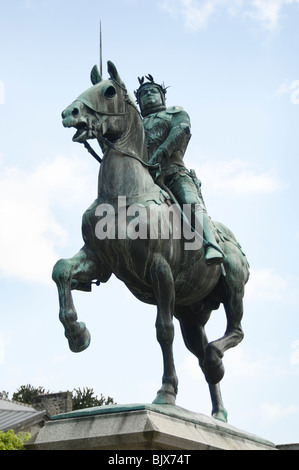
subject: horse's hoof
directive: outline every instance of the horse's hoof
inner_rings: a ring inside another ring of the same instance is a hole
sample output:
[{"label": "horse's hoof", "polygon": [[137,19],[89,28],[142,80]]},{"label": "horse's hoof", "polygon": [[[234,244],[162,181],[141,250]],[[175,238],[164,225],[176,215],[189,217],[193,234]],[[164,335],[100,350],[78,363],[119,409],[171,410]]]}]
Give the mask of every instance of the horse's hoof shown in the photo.
[{"label": "horse's hoof", "polygon": [[210,385],[215,385],[219,383],[222,379],[224,375],[225,371],[222,361],[217,365],[213,364],[205,364],[204,367],[204,372],[206,380]]},{"label": "horse's hoof", "polygon": [[155,399],[152,403],[155,404],[166,404],[175,405],[176,401],[176,397],[174,395],[167,393],[159,393],[159,391]]},{"label": "horse's hoof", "polygon": [[226,423],[228,422],[228,418],[227,420],[228,415],[227,411],[224,409],[220,410],[217,411],[211,413],[213,418]]},{"label": "horse's hoof", "polygon": [[207,382],[212,385],[219,383],[222,379],[224,375],[225,371],[222,359],[223,356],[217,348],[211,343],[207,346],[206,351],[206,356],[202,368]]},{"label": "horse's hoof", "polygon": [[81,323],[76,323],[75,329],[72,332],[72,334],[69,333],[65,335],[68,339],[69,343],[69,347],[72,352],[77,353],[81,352],[88,348],[89,345],[91,340],[91,336],[88,329],[86,327],[84,323],[80,322]]},{"label": "horse's hoof", "polygon": [[176,399],[176,394],[172,386],[164,385],[163,385],[161,389],[157,392],[157,396],[153,402],[153,404],[166,404],[175,405]]}]

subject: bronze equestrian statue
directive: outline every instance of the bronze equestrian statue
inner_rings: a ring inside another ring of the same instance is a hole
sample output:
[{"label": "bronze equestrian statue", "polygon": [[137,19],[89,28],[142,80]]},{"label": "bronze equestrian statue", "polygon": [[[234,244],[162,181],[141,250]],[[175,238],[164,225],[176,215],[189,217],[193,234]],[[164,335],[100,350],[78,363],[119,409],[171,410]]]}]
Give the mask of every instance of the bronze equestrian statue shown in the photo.
[{"label": "bronze equestrian statue", "polygon": [[[63,125],[77,129],[72,141],[83,143],[101,163],[99,173],[97,198],[83,215],[82,230],[84,245],[73,258],[58,260],[53,269],[53,279],[57,284],[60,308],[59,317],[64,326],[70,349],[75,352],[83,351],[90,344],[90,335],[84,323],[78,321],[71,293],[72,289],[90,291],[93,283],[100,284],[108,281],[112,273],[123,282],[139,300],[157,306],[156,330],[163,357],[163,372],[162,385],[153,403],[175,404],[178,385],[172,349],[174,335],[173,316],[178,319],[186,346],[196,357],[209,385],[212,403],[212,416],[223,421],[227,421],[227,414],[222,401],[219,383],[225,374],[222,359],[225,351],[237,345],[243,338],[242,326],[244,287],[249,277],[248,262],[237,241],[229,229],[217,222],[213,222],[215,242],[210,245],[223,259],[211,263],[206,259],[208,243],[202,242],[199,249],[186,249],[186,238],[175,236],[178,229],[176,219],[170,220],[169,238],[161,236],[161,224],[151,224],[151,217],[160,222],[169,217],[169,208],[174,203],[168,193],[155,183],[150,172],[159,172],[155,153],[151,155],[152,161],[148,162],[148,153],[143,122],[139,112],[114,64],[108,62],[109,79],[104,81],[95,67],[92,72],[92,86],[82,94],[62,113]],[[220,304],[224,306],[228,325],[223,337],[209,343],[204,328],[213,310],[219,309]],[[97,156],[87,142],[96,138],[103,152],[102,160]],[[139,227],[146,227],[148,236],[138,236]],[[203,226],[203,239],[207,235]],[[164,168],[160,168],[163,177]]]}]

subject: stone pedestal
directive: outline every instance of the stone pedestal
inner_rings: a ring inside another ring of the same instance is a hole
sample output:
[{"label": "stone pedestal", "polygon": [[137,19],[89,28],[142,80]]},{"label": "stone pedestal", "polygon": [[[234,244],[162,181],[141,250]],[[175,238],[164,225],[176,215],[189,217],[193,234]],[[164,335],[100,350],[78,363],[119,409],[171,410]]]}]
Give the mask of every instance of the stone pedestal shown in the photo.
[{"label": "stone pedestal", "polygon": [[26,445],[26,449],[35,450],[158,450],[179,450],[184,451],[191,450],[276,450],[276,445],[256,436],[237,429],[230,425],[201,414],[196,414],[179,407],[170,405],[134,404],[132,405],[117,405],[98,407],[81,410],[54,416],[45,425],[34,439]]}]

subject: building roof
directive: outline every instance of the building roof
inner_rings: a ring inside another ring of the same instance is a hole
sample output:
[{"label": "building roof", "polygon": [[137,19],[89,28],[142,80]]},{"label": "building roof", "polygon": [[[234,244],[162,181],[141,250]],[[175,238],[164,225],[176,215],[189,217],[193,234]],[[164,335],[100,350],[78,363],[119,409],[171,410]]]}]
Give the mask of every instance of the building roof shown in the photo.
[{"label": "building roof", "polygon": [[17,432],[34,425],[38,423],[49,419],[46,410],[40,411],[35,410],[32,406],[27,405],[20,403],[4,399],[0,399],[0,430],[5,432],[11,429]]}]

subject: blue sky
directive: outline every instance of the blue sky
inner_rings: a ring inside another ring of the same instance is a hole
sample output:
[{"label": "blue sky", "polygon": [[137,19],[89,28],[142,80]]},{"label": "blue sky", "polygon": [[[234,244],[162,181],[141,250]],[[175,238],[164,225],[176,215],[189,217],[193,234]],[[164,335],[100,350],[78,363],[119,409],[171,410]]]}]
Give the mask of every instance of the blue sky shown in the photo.
[{"label": "blue sky", "polygon": [[[299,300],[298,249],[299,234],[298,211],[298,135],[299,95],[298,38],[299,0],[123,0],[97,1],[59,0],[17,0],[8,3],[0,0],[0,216],[1,220],[0,239],[0,389],[13,393],[21,385],[29,383],[56,392],[85,386],[93,388],[96,394],[110,395],[119,403],[151,403],[160,385],[162,372],[162,357],[155,336],[155,308],[138,302],[120,281],[113,279],[89,293],[74,293],[79,318],[86,323],[92,335],[91,347],[81,354],[70,353],[59,319],[56,287],[51,278],[52,267],[59,258],[72,256],[81,248],[81,215],[95,198],[98,166],[82,147],[72,142],[73,131],[61,126],[61,111],[90,85],[89,74],[93,65],[99,62],[99,21],[102,20],[104,76],[108,59],[115,63],[131,94],[138,85],[137,77],[150,73],[168,86],[167,104],[183,106],[192,120],[192,138],[185,157],[187,167],[195,168],[202,181],[203,194],[209,214],[232,229],[247,255],[251,266],[251,275],[246,292],[243,325],[245,339],[238,347],[227,352],[224,359],[226,374],[222,382],[222,393],[230,424],[278,443],[298,442],[299,399],[298,394],[299,350],[298,304]],[[186,351],[176,322],[175,358],[179,381],[178,405],[193,411],[209,415],[211,408],[207,385],[195,359]],[[222,308],[213,314],[207,329],[210,340],[221,336],[225,328],[225,316]]]}]

